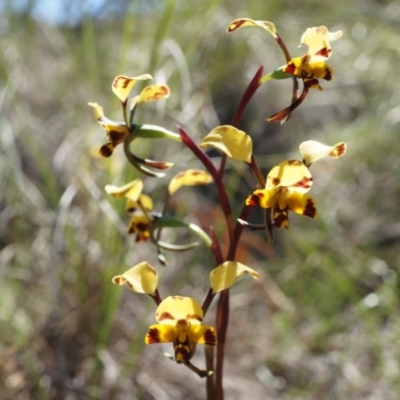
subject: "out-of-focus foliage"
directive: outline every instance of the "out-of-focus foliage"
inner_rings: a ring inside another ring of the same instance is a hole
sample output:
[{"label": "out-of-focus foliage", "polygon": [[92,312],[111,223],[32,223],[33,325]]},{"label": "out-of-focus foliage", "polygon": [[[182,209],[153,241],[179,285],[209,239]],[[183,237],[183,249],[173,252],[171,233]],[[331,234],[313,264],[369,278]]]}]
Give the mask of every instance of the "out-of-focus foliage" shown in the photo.
[{"label": "out-of-focus foliage", "polygon": [[[154,305],[150,300],[112,285],[111,278],[144,259],[157,266],[157,256],[151,244],[136,245],[125,233],[126,215],[122,204],[109,197],[103,189],[106,184],[122,185],[138,176],[125,165],[119,148],[110,160],[101,159],[95,154],[106,138],[94,120],[88,101],[98,101],[118,119],[121,108],[109,88],[115,75],[152,74],[157,82],[167,82],[173,94],[166,102],[138,110],[137,120],[175,130],[180,123],[198,142],[217,125],[229,124],[245,87],[262,63],[268,72],[285,62],[277,43],[263,30],[244,29],[227,35],[228,22],[240,17],[273,21],[294,56],[304,52],[296,47],[305,28],[325,24],[331,31],[342,29],[345,36],[333,44],[334,54],[329,64],[334,68],[334,81],[322,83],[324,92],[313,91],[285,125],[265,123],[265,118],[289,104],[291,93],[290,81],[271,81],[259,89],[239,127],[253,138],[255,152],[265,172],[285,158],[299,158],[298,145],[309,138],[326,143],[348,142],[348,152],[340,161],[324,160],[311,167],[319,215],[316,220],[292,216],[290,231],[277,232],[276,245],[268,249],[263,233],[246,232],[237,259],[260,272],[260,281],[245,280],[233,288],[225,377],[226,398],[308,399],[313,398],[396,399],[400,390],[399,248],[400,158],[400,81],[397,74],[400,55],[400,3],[388,0],[349,1],[252,1],[239,0],[145,1],[102,2],[100,7],[65,9],[67,23],[57,25],[32,18],[33,0],[25,11],[14,12],[6,1],[0,16],[0,200],[0,379],[3,399],[202,399],[205,393],[204,383],[184,368],[162,357],[160,347],[143,345],[147,326],[154,322]],[[166,254],[171,266],[159,269],[162,294],[202,297],[214,259],[201,248],[181,254]],[[176,212],[207,228],[221,217],[212,187],[187,188],[176,194]],[[142,140],[137,151],[161,160],[179,159],[169,178],[182,169],[199,167],[179,144]],[[250,172],[233,162],[234,174],[227,184],[239,207],[255,186]],[[145,190],[161,200],[168,183],[145,179]],[[263,215],[253,212],[254,223]],[[204,357],[200,349],[194,358]]]}]

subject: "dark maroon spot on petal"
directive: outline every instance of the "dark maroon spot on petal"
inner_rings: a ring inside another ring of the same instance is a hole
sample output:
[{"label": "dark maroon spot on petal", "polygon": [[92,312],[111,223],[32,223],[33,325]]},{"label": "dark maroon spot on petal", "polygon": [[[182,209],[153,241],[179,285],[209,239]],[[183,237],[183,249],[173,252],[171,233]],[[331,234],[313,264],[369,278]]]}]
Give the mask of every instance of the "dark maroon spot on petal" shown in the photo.
[{"label": "dark maroon spot on petal", "polygon": [[161,321],[167,319],[175,319],[171,314],[167,312],[163,312],[157,319],[159,321]]},{"label": "dark maroon spot on petal", "polygon": [[283,72],[290,74],[294,74],[296,68],[293,62],[289,62],[283,69]]},{"label": "dark maroon spot on petal", "polygon": [[156,328],[150,328],[146,336],[145,342],[149,344],[160,343],[159,332],[160,331]]},{"label": "dark maroon spot on petal", "polygon": [[303,179],[299,181],[294,185],[292,186],[297,187],[310,188],[312,184],[313,180],[313,178],[303,177]]},{"label": "dark maroon spot on petal", "polygon": [[108,136],[110,140],[114,145],[115,146],[118,144],[123,143],[126,138],[128,135],[128,133],[127,132],[123,132],[111,130],[109,131],[108,132]]},{"label": "dark maroon spot on petal", "polygon": [[143,232],[147,232],[149,230],[149,226],[151,226],[147,223],[144,223],[140,222],[136,224],[136,227],[138,231]]},{"label": "dark maroon spot on petal", "polygon": [[259,206],[260,208],[260,197],[258,195],[254,194],[253,194],[248,198],[246,200],[246,205],[253,206]]},{"label": "dark maroon spot on petal", "polygon": [[193,314],[188,314],[186,317],[187,321],[189,319],[199,320],[197,321],[202,321],[202,319],[199,315]]},{"label": "dark maroon spot on petal", "polygon": [[107,143],[101,147],[99,151],[100,155],[104,157],[110,157],[112,154],[115,147],[112,143]]},{"label": "dark maroon spot on petal", "polygon": [[308,199],[304,210],[303,213],[303,214],[312,218],[315,218],[317,213],[314,202],[312,199]]},{"label": "dark maroon spot on petal", "polygon": [[208,345],[215,345],[217,343],[216,334],[215,336],[215,331],[208,329],[205,333],[205,343]]},{"label": "dark maroon spot on petal", "polygon": [[274,222],[276,227],[279,228],[283,227],[287,228],[289,227],[288,212],[286,211],[276,211],[278,212],[274,212]]},{"label": "dark maroon spot on petal", "polygon": [[334,152],[338,158],[339,157],[341,156],[345,153],[346,149],[346,145],[345,143],[341,143],[338,147],[337,146]]},{"label": "dark maroon spot on petal", "polygon": [[177,363],[182,363],[187,362],[191,359],[193,355],[190,350],[190,346],[179,344],[178,344],[174,347],[175,351],[175,359]]},{"label": "dark maroon spot on petal", "polygon": [[281,180],[280,178],[276,177],[272,179],[272,184],[276,186],[280,184]]},{"label": "dark maroon spot on petal", "polygon": [[329,50],[325,47],[318,51],[315,55],[321,56],[327,58],[329,58],[330,54],[332,51],[330,48]]},{"label": "dark maroon spot on petal", "polygon": [[241,27],[246,21],[244,20],[240,20],[238,21],[237,21],[231,24],[228,29],[228,33],[236,29]]},{"label": "dark maroon spot on petal", "polygon": [[323,79],[327,80],[328,81],[332,80],[332,75],[331,71],[329,67],[326,67],[325,69],[325,73]]}]

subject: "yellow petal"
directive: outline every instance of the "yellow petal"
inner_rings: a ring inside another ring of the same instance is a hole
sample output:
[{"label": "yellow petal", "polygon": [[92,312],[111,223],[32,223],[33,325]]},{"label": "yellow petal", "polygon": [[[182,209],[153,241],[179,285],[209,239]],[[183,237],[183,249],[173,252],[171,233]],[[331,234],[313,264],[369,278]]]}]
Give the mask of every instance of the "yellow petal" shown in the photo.
[{"label": "yellow petal", "polygon": [[215,329],[211,326],[205,325],[192,325],[190,329],[189,337],[190,335],[190,341],[195,343],[211,345],[215,345],[217,344],[216,333]]},{"label": "yellow petal", "polygon": [[161,99],[168,98],[170,95],[170,88],[166,85],[152,85],[144,88],[141,92],[137,101],[137,103],[146,102],[150,102],[155,101]]},{"label": "yellow petal", "polygon": [[245,26],[255,26],[260,27],[264,29],[270,33],[274,38],[277,38],[276,30],[275,26],[272,22],[266,21],[256,21],[251,19],[245,18],[240,18],[242,19],[237,19],[233,21],[229,24],[228,31],[228,33]]},{"label": "yellow petal", "polygon": [[223,125],[225,126],[220,126],[212,130],[201,142],[200,147],[204,149],[210,146],[216,148],[228,156],[234,159],[250,162],[252,153],[252,141],[249,135],[242,131],[230,125]]},{"label": "yellow petal", "polygon": [[[139,197],[140,203],[142,207],[148,211],[149,211],[153,210],[154,206],[151,197],[145,194],[141,194]],[[126,204],[126,211],[130,213],[134,212],[136,209],[140,208],[138,201],[133,200],[130,198],[128,198]]]},{"label": "yellow petal", "polygon": [[125,196],[134,201],[138,200],[143,188],[143,183],[141,179],[136,179],[130,182],[129,183],[119,187],[112,185],[106,185],[105,188],[106,192],[111,195],[115,198],[121,198]]},{"label": "yellow petal", "polygon": [[173,342],[178,334],[174,325],[167,325],[155,324],[150,326],[147,334],[145,338],[145,344],[164,343]]},{"label": "yellow petal", "polygon": [[315,218],[317,215],[317,211],[315,206],[315,202],[314,198],[306,194],[295,192],[291,192],[285,199],[286,203],[290,210],[296,213],[308,216],[308,217]]},{"label": "yellow petal", "polygon": [[188,169],[190,170],[183,171],[174,176],[171,180],[168,187],[168,191],[171,196],[173,194],[183,186],[191,186],[198,185],[207,184],[212,182],[212,176],[207,172],[203,170],[197,169]]},{"label": "yellow petal", "polygon": [[145,80],[152,79],[152,76],[148,74],[144,74],[137,77],[130,77],[122,75],[117,76],[114,80],[112,84],[112,90],[117,97],[119,98],[122,103],[125,103],[132,89],[135,85],[137,81],[141,80]]},{"label": "yellow petal", "polygon": [[247,273],[251,275],[254,279],[257,279],[259,275],[256,271],[240,263],[232,261],[226,261],[211,271],[210,276],[210,286],[214,294],[230,287],[235,283],[238,277],[242,275]]},{"label": "yellow petal", "polygon": [[154,296],[158,283],[158,275],[155,269],[151,265],[146,262],[141,262],[130,269],[121,275],[113,276],[112,283],[119,285],[127,284],[131,290],[140,293],[146,293]]},{"label": "yellow petal", "polygon": [[317,57],[322,60],[330,57],[332,50],[329,41],[333,41],[339,39],[342,35],[343,31],[331,32],[324,26],[320,26],[318,27],[308,28],[303,34],[301,38],[300,45],[306,45],[309,47],[307,55],[308,54],[314,57]]},{"label": "yellow petal", "polygon": [[264,208],[273,208],[275,191],[272,189],[264,189],[260,190],[255,190],[246,200],[246,205],[251,206],[256,206]]},{"label": "yellow petal", "polygon": [[156,319],[158,323],[165,324],[174,324],[178,320],[185,320],[189,322],[193,325],[200,325],[203,318],[203,312],[199,303],[194,299],[189,297],[173,296],[169,296],[161,302],[156,311]]},{"label": "yellow petal", "polygon": [[312,184],[312,177],[310,172],[306,166],[300,161],[296,160],[289,160],[280,163],[279,165],[274,167],[270,172],[267,177],[266,188],[283,187],[289,187],[298,192],[303,193],[308,192]]},{"label": "yellow petal", "polygon": [[328,146],[321,143],[317,141],[312,140],[308,140],[300,144],[299,149],[302,156],[304,162],[307,167],[316,161],[324,157],[329,156],[333,158],[338,158],[342,156],[346,151],[347,147],[346,143],[342,142],[338,143],[333,146]]}]

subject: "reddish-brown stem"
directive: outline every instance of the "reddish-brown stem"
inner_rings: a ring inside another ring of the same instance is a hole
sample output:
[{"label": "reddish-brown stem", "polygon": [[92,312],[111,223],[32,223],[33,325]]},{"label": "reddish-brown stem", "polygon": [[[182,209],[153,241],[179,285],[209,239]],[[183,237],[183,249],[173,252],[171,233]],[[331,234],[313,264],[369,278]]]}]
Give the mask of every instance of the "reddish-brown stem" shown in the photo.
[{"label": "reddish-brown stem", "polygon": [[233,222],[232,211],[229,198],[226,189],[225,185],[218,171],[209,157],[192,139],[184,130],[184,129],[178,126],[178,130],[183,143],[190,149],[203,164],[207,170],[213,178],[216,185],[220,204],[224,214],[226,220],[229,238],[231,242],[233,238],[233,232],[234,226]]},{"label": "reddish-brown stem", "polygon": [[215,296],[213,293],[212,289],[210,288],[203,303],[202,308],[204,316],[207,313],[208,309],[212,302]]},{"label": "reddish-brown stem", "polygon": [[220,293],[217,306],[216,321],[217,334],[218,346],[217,345],[216,368],[215,370],[216,374],[216,400],[224,400],[223,385],[223,371],[224,353],[225,349],[227,328],[229,323],[229,289],[221,291]]},{"label": "reddish-brown stem", "polygon": [[151,299],[152,297],[153,299],[157,305],[158,306],[162,301],[162,300],[159,294],[158,290],[157,288],[154,295],[150,295]]},{"label": "reddish-brown stem", "polygon": [[209,229],[210,236],[212,240],[211,250],[212,250],[216,264],[217,266],[223,263],[224,259],[223,258],[222,251],[221,249],[219,240],[215,233],[214,227],[212,225]]},{"label": "reddish-brown stem", "polygon": [[263,174],[255,160],[254,156],[252,154],[251,159],[250,166],[255,176],[258,183],[261,188],[265,188],[266,184],[266,182]]},{"label": "reddish-brown stem", "polygon": [[261,65],[257,71],[252,80],[249,84],[241,100],[233,118],[232,123],[233,127],[238,127],[240,120],[245,109],[248,103],[251,99],[256,91],[260,86],[259,82],[262,76],[263,71],[265,66]]},{"label": "reddish-brown stem", "polygon": [[224,154],[222,154],[221,157],[219,172],[219,175],[222,180],[223,176],[224,173],[227,160],[227,156]]},{"label": "reddish-brown stem", "polygon": [[303,90],[299,97],[288,107],[282,110],[271,116],[266,120],[269,122],[278,122],[282,120],[286,117],[295,109],[301,104],[307,95],[310,88],[306,85],[304,85]]}]

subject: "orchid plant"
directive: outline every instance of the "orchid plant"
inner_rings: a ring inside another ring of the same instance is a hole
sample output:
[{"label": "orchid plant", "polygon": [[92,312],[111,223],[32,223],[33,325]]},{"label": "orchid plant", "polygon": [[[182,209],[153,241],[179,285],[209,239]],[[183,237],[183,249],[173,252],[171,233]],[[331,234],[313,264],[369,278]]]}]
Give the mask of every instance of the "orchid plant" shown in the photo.
[{"label": "orchid plant", "polygon": [[[232,21],[227,32],[233,32],[243,27],[260,27],[272,35],[282,49],[286,64],[265,75],[261,66],[246,89],[230,125],[217,126],[198,143],[180,126],[177,134],[159,126],[146,124],[140,125],[134,123],[134,115],[139,104],[168,98],[171,89],[165,84],[148,85],[138,94],[131,97],[132,90],[138,81],[152,79],[149,74],[132,77],[118,75],[112,83],[112,90],[122,105],[123,121],[113,121],[105,117],[102,107],[95,103],[89,103],[99,124],[107,132],[108,142],[101,147],[100,154],[104,157],[111,157],[117,145],[122,144],[127,161],[140,172],[152,178],[163,177],[173,163],[140,158],[131,152],[130,143],[138,138],[175,140],[187,146],[205,169],[190,169],[177,172],[165,190],[164,205],[161,212],[154,211],[154,200],[143,191],[143,181],[139,178],[122,186],[106,185],[105,190],[109,195],[126,201],[126,213],[131,216],[127,226],[127,234],[133,234],[136,242],[150,242],[155,246],[161,266],[168,266],[168,261],[162,251],[187,251],[203,243],[214,257],[214,265],[209,267],[210,284],[202,304],[193,298],[174,293],[162,298],[158,288],[158,274],[156,269],[145,261],[114,277],[112,282],[117,285],[127,285],[133,292],[146,294],[152,298],[156,304],[155,316],[156,324],[150,325],[144,340],[145,344],[172,343],[174,354],[169,358],[189,368],[199,376],[207,379],[207,395],[209,399],[223,399],[223,368],[227,330],[229,321],[229,289],[244,273],[258,279],[259,273],[235,259],[243,229],[266,231],[266,240],[273,245],[275,228],[289,228],[289,211],[313,218],[317,217],[316,200],[309,195],[313,182],[310,166],[322,157],[340,158],[346,151],[346,144],[342,142],[330,146],[311,140],[301,143],[299,159],[284,160],[270,170],[266,177],[258,166],[251,136],[239,128],[242,114],[255,92],[271,79],[293,79],[292,101],[289,106],[269,117],[268,122],[286,122],[292,113],[304,100],[310,89],[322,89],[318,80],[332,80],[334,70],[324,62],[332,55],[330,42],[341,37],[342,31],[331,32],[324,26],[308,28],[301,37],[300,44],[308,47],[306,54],[293,59],[273,23],[242,18]],[[222,239],[217,236],[213,227],[202,228],[194,223],[189,223],[168,213],[168,207],[171,197],[184,186],[215,184],[221,209],[225,219],[228,241],[226,254],[222,250]],[[228,158],[245,162],[253,173],[255,190],[242,200],[242,212],[234,217],[232,210],[232,201],[229,197],[224,180]],[[163,228],[186,228],[201,240],[185,244],[166,242],[160,238]],[[193,365],[191,360],[196,351],[197,344],[206,345],[206,370]],[[203,321],[211,304],[218,293],[218,299],[215,325],[204,325]],[[265,219],[257,224],[249,222],[252,207],[263,207]],[[218,168],[207,154],[209,147],[221,152],[220,163]],[[299,94],[299,80],[303,85],[303,91]],[[216,346],[216,357],[210,349]]]}]

